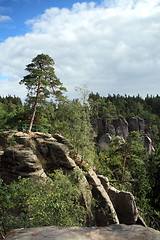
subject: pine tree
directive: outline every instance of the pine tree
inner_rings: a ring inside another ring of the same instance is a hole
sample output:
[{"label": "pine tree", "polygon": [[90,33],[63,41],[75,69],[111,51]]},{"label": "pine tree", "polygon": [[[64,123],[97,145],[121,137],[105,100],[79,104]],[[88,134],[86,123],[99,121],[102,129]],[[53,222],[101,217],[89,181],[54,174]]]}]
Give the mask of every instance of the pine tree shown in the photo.
[{"label": "pine tree", "polygon": [[25,70],[26,70],[30,73],[24,77],[20,82],[20,84],[25,84],[28,91],[28,97],[33,100],[33,111],[32,116],[30,121],[29,132],[33,129],[32,128],[38,104],[40,103],[47,98],[49,98],[52,94],[56,97],[60,97],[61,96],[63,91],[66,91],[66,88],[63,87],[62,84],[55,74],[54,65],[55,64],[53,59],[48,55],[43,54],[39,54],[34,58],[33,59],[31,63],[27,65]]}]

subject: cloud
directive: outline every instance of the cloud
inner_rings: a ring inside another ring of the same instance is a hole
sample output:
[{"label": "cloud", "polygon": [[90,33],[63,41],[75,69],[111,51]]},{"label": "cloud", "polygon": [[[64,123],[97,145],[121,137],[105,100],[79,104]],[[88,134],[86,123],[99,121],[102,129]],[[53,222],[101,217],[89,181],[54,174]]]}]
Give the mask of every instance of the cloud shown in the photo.
[{"label": "cloud", "polygon": [[2,12],[5,12],[9,10],[9,8],[5,7],[1,7],[0,5],[0,24],[7,21],[11,21],[12,20],[10,16],[4,15],[2,15]]},{"label": "cloud", "polygon": [[[26,65],[31,62],[32,58],[41,53],[48,54],[54,59],[56,63],[55,67],[56,73],[67,88],[71,98],[76,97],[74,93],[74,87],[83,84],[88,84],[89,89],[94,92],[98,92],[102,95],[112,94],[114,93],[136,95],[139,93],[143,96],[147,94],[156,94],[160,92],[160,86],[159,82],[160,74],[160,46],[159,42],[160,38],[160,0],[154,0],[129,1],[125,0],[107,0],[98,5],[94,2],[86,3],[74,3],[71,9],[63,8],[64,9],[54,8],[46,9],[46,11],[38,17],[27,21],[26,23],[30,28],[30,32],[22,36],[12,37],[0,44],[0,54],[4,57],[0,59],[0,72],[7,81],[16,87],[23,96],[26,94],[23,87],[18,85],[19,80],[26,74],[24,70]],[[0,90],[0,95],[6,94],[10,93],[4,85],[4,80]]]},{"label": "cloud", "polygon": [[11,19],[11,17],[7,16],[5,16],[1,15],[0,18],[0,23],[8,21],[12,20]]}]

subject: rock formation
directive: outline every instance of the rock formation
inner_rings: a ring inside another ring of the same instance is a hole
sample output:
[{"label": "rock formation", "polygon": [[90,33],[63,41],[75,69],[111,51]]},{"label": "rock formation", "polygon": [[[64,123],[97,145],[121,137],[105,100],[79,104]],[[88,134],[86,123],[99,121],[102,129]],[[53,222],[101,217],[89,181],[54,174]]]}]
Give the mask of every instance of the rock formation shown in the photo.
[{"label": "rock formation", "polygon": [[115,225],[117,224],[106,227],[94,227],[90,228],[70,227],[41,227],[28,229],[24,229],[17,231],[14,232],[16,233],[9,233],[12,234],[5,239],[9,240],[41,240],[45,239],[52,240],[160,240],[160,232],[151,228],[145,227],[138,225],[132,225],[128,226],[123,224]]},{"label": "rock formation", "polygon": [[[88,225],[105,226],[111,224],[134,224],[138,221],[139,215],[133,195],[131,193],[123,191],[119,191],[111,186],[107,178],[103,176],[98,176],[96,173],[81,157],[74,154],[74,150],[71,144],[63,137],[59,135],[53,136],[49,134],[37,133],[30,135],[20,132],[6,132],[3,136],[3,140],[1,136],[0,142],[6,144],[1,144],[1,148],[5,151],[1,151],[0,160],[0,175],[4,182],[9,183],[19,177],[17,176],[28,177],[40,177],[45,180],[47,177],[47,172],[55,169],[60,168],[65,172],[73,171],[77,171],[81,174],[80,183],[83,190],[83,201],[88,211]],[[10,142],[12,146],[8,146]],[[96,201],[97,204],[92,204]]]},{"label": "rock formation", "polygon": [[150,155],[154,150],[151,138],[152,138],[151,130],[147,127],[144,120],[139,118],[131,117],[126,119],[126,120],[122,118],[110,120],[103,118],[92,119],[91,123],[92,123],[93,128],[97,136],[97,143],[100,149],[101,150],[105,148],[109,143],[111,141],[113,137],[119,137],[124,141],[126,140],[128,136],[131,131],[138,131],[142,133],[144,141],[144,145],[147,151],[147,154]]}]

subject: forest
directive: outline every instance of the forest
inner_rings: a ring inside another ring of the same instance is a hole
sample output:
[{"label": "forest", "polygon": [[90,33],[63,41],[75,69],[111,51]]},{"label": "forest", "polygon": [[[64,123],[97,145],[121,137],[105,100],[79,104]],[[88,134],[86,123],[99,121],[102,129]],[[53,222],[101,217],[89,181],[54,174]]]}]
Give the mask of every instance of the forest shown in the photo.
[{"label": "forest", "polygon": [[[31,131],[40,131],[52,134],[58,133],[66,137],[74,147],[76,153],[81,155],[92,167],[93,165],[98,173],[108,177],[112,184],[116,187],[133,193],[140,211],[148,225],[156,229],[160,229],[160,183],[159,179],[160,173],[160,95],[154,96],[147,95],[144,99],[140,96],[130,96],[112,95],[100,96],[100,94],[91,92],[85,87],[77,87],[77,99],[70,100],[61,93],[66,90],[54,74],[54,85],[60,86],[59,90],[54,92],[54,97],[50,98],[50,93],[47,89],[46,78],[42,85],[34,85],[32,80],[37,72],[33,74],[34,66],[27,65],[29,75],[25,76],[21,83],[25,83],[29,92],[24,103],[18,96],[0,96],[0,130],[2,134],[5,131],[27,131],[30,125],[32,115],[32,122]],[[85,225],[83,219],[85,216],[85,210],[77,203],[79,194],[79,187],[73,182],[74,176],[64,176],[61,171],[51,173],[55,186],[54,192],[50,184],[47,190],[43,184],[39,187],[37,191],[30,188],[32,182],[26,179],[19,179],[19,183],[14,182],[9,185],[5,185],[2,180],[0,186],[0,202],[3,203],[0,211],[0,215],[3,216],[9,213],[7,209],[12,209],[23,196],[24,200],[20,205],[27,204],[27,201],[32,202],[34,207],[31,215],[36,216],[36,221],[29,226],[54,225],[62,225],[71,226],[76,225],[81,226]],[[143,133],[134,131],[129,133],[128,139],[124,142],[115,137],[104,150],[100,150],[97,145],[97,137],[92,125],[93,119],[105,119],[108,121],[121,118],[126,119],[132,117],[143,119],[150,132],[150,136],[153,142],[155,151],[148,157],[142,142],[142,137]],[[7,226],[4,226],[3,217],[0,221],[0,231],[8,231],[16,227],[20,228],[24,215],[23,211],[17,222],[11,217],[7,219]],[[51,209],[51,200],[55,200],[55,206],[54,210],[58,217],[55,221],[51,218],[49,210],[42,208],[42,200],[39,191],[43,191],[47,191],[46,198],[43,196],[43,202],[47,201],[47,208]],[[43,94],[37,91],[37,86],[43,90]],[[38,211],[40,211],[38,216],[36,205],[39,201]],[[36,106],[36,111],[33,120],[33,110]],[[65,200],[62,204],[61,198],[62,193]],[[27,196],[27,190],[30,196],[27,200],[24,196]],[[61,203],[64,211],[59,211]],[[64,187],[64,181],[67,185],[67,188]],[[123,160],[126,159],[125,166]],[[77,210],[75,212],[75,205]]]}]

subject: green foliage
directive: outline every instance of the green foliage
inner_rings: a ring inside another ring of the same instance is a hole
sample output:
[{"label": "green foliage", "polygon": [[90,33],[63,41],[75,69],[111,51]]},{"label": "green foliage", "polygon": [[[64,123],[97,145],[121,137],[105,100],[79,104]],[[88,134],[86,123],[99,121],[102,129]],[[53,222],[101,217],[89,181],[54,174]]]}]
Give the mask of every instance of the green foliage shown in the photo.
[{"label": "green foliage", "polygon": [[154,97],[152,96],[148,96],[144,99],[142,99],[139,95],[137,96],[128,96],[113,95],[113,96],[109,95],[106,97],[101,97],[97,92],[96,94],[92,93],[89,96],[89,100],[90,106],[92,113],[92,117],[97,118],[97,117],[111,119],[123,117],[124,118],[135,117],[144,119],[148,128],[150,128],[150,132],[152,133],[153,139],[153,140],[158,141],[160,137],[160,110],[159,112],[160,106],[160,97],[158,96]]},{"label": "green foliage", "polygon": [[0,130],[4,129],[5,127],[5,125],[7,121],[6,115],[8,113],[6,112],[4,104],[3,105],[0,101]]},{"label": "green foliage", "polygon": [[9,185],[5,185],[1,180],[0,185],[0,228],[1,232],[5,232],[15,228],[28,227],[44,226],[48,225],[67,226],[80,226],[85,225],[86,217],[86,212],[84,208],[80,203],[81,191],[79,184],[73,179],[75,179],[73,175],[64,175],[61,170],[57,170],[54,174],[50,175],[50,179],[45,181],[40,179],[35,180],[31,179],[19,179],[19,182],[13,182]]},{"label": "green foliage", "polygon": [[[91,165],[97,164],[97,171],[102,174],[108,177],[111,182],[117,187],[132,192],[136,197],[138,205],[144,213],[146,220],[151,223],[154,215],[159,217],[159,208],[160,196],[159,192],[160,152],[159,142],[160,136],[160,96],[147,96],[144,100],[139,96],[123,96],[117,95],[102,97],[97,93],[95,94],[91,93],[88,98],[88,92],[83,88],[77,89],[81,94],[80,100],[74,100],[72,101],[62,97],[59,90],[64,90],[60,82],[57,89],[51,84],[50,77],[55,80],[55,84],[59,84],[59,81],[55,75],[53,68],[51,71],[53,60],[43,54],[37,56],[32,63],[27,66],[29,73],[23,80],[28,90],[28,97],[23,107],[20,99],[14,96],[0,97],[0,130],[5,130],[16,129],[19,123],[29,123],[33,111],[38,83],[42,83],[40,87],[40,94],[38,97],[38,104],[35,119],[35,124],[44,124],[52,135],[57,132],[65,136],[73,145],[77,154],[81,154]],[[14,183],[9,186],[1,185],[1,189],[7,192],[8,197],[1,194],[1,202],[4,202],[2,214],[1,227],[8,229],[26,226],[33,226],[39,223],[43,225],[50,223],[53,216],[49,212],[45,217],[45,210],[49,211],[49,208],[53,208],[53,212],[57,211],[55,219],[63,226],[63,215],[59,215],[58,205],[51,205],[47,203],[43,205],[41,199],[45,202],[51,201],[55,193],[50,184],[46,189],[46,184],[37,184],[37,188],[39,192],[46,191],[43,198],[30,187],[31,183],[27,180],[21,180],[19,184]],[[123,142],[118,138],[114,139],[107,148],[99,153],[98,161],[95,161],[96,157],[96,152],[94,142],[94,135],[90,120],[101,118],[109,120],[121,117],[126,118],[132,117],[141,118],[145,120],[147,130],[151,135],[156,149],[155,153],[148,158],[142,143],[142,138],[138,133],[134,132],[129,135],[127,142]],[[60,201],[62,192],[60,192],[59,197],[60,205],[64,213],[64,219],[68,219],[68,224],[72,225],[72,221],[77,221],[77,216],[71,218],[67,209],[62,207],[63,203]],[[47,103],[47,99],[52,93],[57,95],[57,101],[56,105],[51,99]],[[5,146],[13,145],[16,142],[11,138],[4,142]],[[68,204],[72,212],[71,202],[78,203],[76,198]],[[40,64],[44,64],[46,72],[39,68]],[[25,193],[22,182],[23,182],[30,196]],[[60,174],[60,180],[69,181]],[[51,64],[48,69],[48,60],[51,60]],[[67,188],[74,190],[74,186],[72,189],[69,184]],[[24,206],[20,204],[20,196]],[[151,212],[153,217],[147,217]],[[44,73],[42,81],[40,75]],[[80,210],[82,206],[76,205]],[[18,194],[13,193],[13,188]],[[53,194],[49,194],[52,188]],[[41,56],[43,60],[39,63]],[[40,198],[39,203],[35,202]],[[63,186],[58,188],[63,190]],[[40,208],[44,212],[39,212]],[[33,204],[28,203],[32,200]],[[50,70],[50,74],[46,75]],[[53,178],[55,182],[55,174]]]},{"label": "green foliage", "polygon": [[95,137],[90,121],[90,115],[88,106],[85,104],[82,105],[79,100],[72,101],[65,99],[65,100],[60,102],[56,111],[55,111],[53,128],[52,127],[52,132],[57,132],[61,134],[67,138],[73,145],[76,153],[81,155],[84,159],[92,165],[93,165],[95,156],[95,152],[94,135]]},{"label": "green foliage", "polygon": [[110,182],[117,188],[132,192],[136,199],[136,201],[142,215],[146,221],[148,225],[154,228],[159,229],[160,225],[160,214],[159,210],[160,206],[159,204],[160,202],[159,187],[160,189],[159,181],[160,165],[159,150],[156,150],[156,153],[152,155],[148,158],[142,142],[142,138],[139,132],[131,132],[126,142],[124,142],[117,138],[112,141],[109,146],[99,153],[99,162],[98,171],[109,178]]},{"label": "green foliage", "polygon": [[8,133],[10,132],[0,132],[0,146],[2,150],[3,148],[3,150],[7,148],[8,147],[13,146],[18,144],[15,139],[14,136],[11,136],[13,135]]},{"label": "green foliage", "polygon": [[106,99],[99,96],[99,94],[94,95],[92,92],[89,96],[89,101],[91,113],[92,118],[93,117],[101,117],[109,119],[112,119],[117,117],[116,108],[113,103],[109,100],[106,101]]},{"label": "green foliage", "polygon": [[150,200],[152,205],[156,211],[159,211],[160,207],[160,192],[159,194],[160,184],[159,178],[160,174],[160,144],[156,149],[155,153],[150,156],[148,160],[148,165],[147,165],[149,176],[151,187]]},{"label": "green foliage", "polygon": [[13,96],[15,97],[9,96],[5,97],[0,97],[0,130],[6,130],[13,129],[17,127],[17,124],[21,117],[22,112],[24,111],[23,108],[20,98]]},{"label": "green foliage", "polygon": [[29,73],[28,75],[24,76],[24,77],[20,82],[20,84],[25,84],[28,90],[28,95],[31,97],[29,98],[34,97],[37,92],[38,85],[40,87],[39,91],[40,95],[38,96],[41,100],[44,99],[49,98],[51,94],[52,94],[58,97],[60,94],[61,96],[62,91],[66,90],[62,85],[62,84],[55,74],[54,65],[55,64],[53,59],[48,55],[43,54],[39,54],[34,58],[33,59],[31,63],[26,66],[26,71],[30,72]]},{"label": "green foliage", "polygon": [[0,96],[0,102],[3,103],[6,108],[7,111],[12,111],[18,106],[22,106],[22,103],[20,98],[15,96],[7,95],[9,96],[3,97]]},{"label": "green foliage", "polygon": [[137,203],[140,208],[147,210],[148,206],[149,196],[151,189],[150,184],[150,180],[148,176],[147,166],[148,162],[145,149],[144,148],[140,134],[141,133],[135,132],[131,132],[126,142],[121,141],[120,139],[116,139],[105,149],[99,154],[100,167],[99,170],[105,175],[109,177],[109,180],[118,181],[116,182],[121,184],[118,187],[128,191],[131,191],[137,199]]}]

